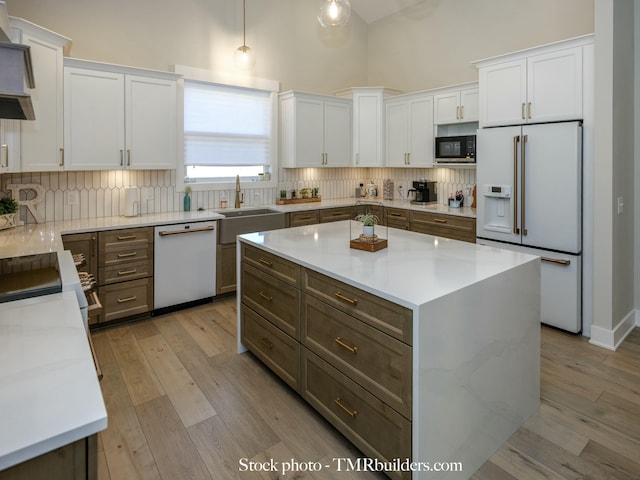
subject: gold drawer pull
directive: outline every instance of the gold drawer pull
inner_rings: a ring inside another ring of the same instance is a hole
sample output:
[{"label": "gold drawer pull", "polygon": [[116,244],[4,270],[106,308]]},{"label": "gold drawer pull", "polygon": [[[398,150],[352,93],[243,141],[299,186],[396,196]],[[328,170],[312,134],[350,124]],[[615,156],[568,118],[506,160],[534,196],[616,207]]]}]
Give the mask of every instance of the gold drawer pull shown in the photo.
[{"label": "gold drawer pull", "polygon": [[134,268],[134,269],[123,271],[118,271],[117,275],[126,275],[133,274],[137,272],[137,269]]},{"label": "gold drawer pull", "polygon": [[137,255],[137,252],[129,252],[131,253],[126,253],[118,254],[117,257],[119,258],[123,258],[135,256]]},{"label": "gold drawer pull", "polygon": [[436,218],[433,220],[437,223],[441,223],[446,224],[447,222],[447,220]]},{"label": "gold drawer pull", "polygon": [[335,344],[336,343],[341,347],[350,352],[354,354],[357,354],[357,348],[356,346],[352,346],[348,344],[341,339],[341,337],[337,337],[335,340]]},{"label": "gold drawer pull", "polygon": [[133,295],[135,296],[127,297],[122,299],[118,299],[117,302],[119,304],[128,302],[136,300],[137,296]]},{"label": "gold drawer pull", "polygon": [[271,268],[273,267],[273,263],[269,261],[264,259],[265,258],[259,258],[259,262]]},{"label": "gold drawer pull", "polygon": [[137,236],[135,235],[127,235],[125,236],[119,236],[116,238],[120,241],[125,240],[131,240],[137,238]]},{"label": "gold drawer pull", "polygon": [[271,297],[267,295],[262,291],[260,291],[259,294],[259,296],[266,300],[270,302],[273,300],[273,297]]},{"label": "gold drawer pull", "polygon": [[351,410],[342,404],[340,397],[335,398],[335,404],[337,405],[344,411],[354,419],[357,415],[359,413],[355,410]]},{"label": "gold drawer pull", "polygon": [[336,292],[335,294],[336,298],[337,298],[345,302],[349,303],[353,305],[357,305],[358,304],[358,300],[356,299],[352,299],[345,296],[340,292]]},{"label": "gold drawer pull", "polygon": [[267,349],[272,350],[273,348],[273,344],[266,339],[265,337],[261,336],[260,339],[260,341]]},{"label": "gold drawer pull", "polygon": [[402,217],[403,215],[399,213],[392,213],[394,212],[390,213],[391,216],[398,217]]}]

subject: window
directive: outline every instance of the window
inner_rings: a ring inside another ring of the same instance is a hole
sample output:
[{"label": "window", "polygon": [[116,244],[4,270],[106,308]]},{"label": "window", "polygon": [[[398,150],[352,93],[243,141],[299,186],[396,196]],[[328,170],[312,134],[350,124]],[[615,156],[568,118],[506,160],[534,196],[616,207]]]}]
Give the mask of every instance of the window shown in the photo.
[{"label": "window", "polygon": [[260,173],[269,173],[272,165],[274,128],[273,123],[274,93],[266,90],[186,80],[184,84],[184,152],[185,182],[194,183],[231,182],[239,174],[243,180],[256,180]]}]

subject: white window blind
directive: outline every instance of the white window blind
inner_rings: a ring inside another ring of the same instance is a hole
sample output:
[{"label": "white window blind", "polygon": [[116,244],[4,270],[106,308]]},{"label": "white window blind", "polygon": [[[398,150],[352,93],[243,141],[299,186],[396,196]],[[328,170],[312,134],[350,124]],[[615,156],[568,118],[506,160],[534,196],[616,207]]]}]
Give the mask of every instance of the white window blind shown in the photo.
[{"label": "white window blind", "polygon": [[267,91],[223,85],[184,81],[184,158],[185,166],[264,166],[271,164],[271,139],[272,131],[271,94]]}]

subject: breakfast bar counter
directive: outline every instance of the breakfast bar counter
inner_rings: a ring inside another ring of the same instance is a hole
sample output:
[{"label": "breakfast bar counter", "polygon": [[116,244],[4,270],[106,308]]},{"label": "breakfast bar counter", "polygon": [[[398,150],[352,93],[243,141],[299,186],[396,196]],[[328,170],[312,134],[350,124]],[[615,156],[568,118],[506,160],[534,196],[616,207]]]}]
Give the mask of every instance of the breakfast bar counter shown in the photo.
[{"label": "breakfast bar counter", "polygon": [[[388,239],[388,247],[374,253],[350,248],[349,239],[360,233],[361,223],[346,221],[242,235],[238,239],[238,273],[239,351],[250,350],[298,392],[366,455],[386,462],[385,473],[393,478],[429,479],[433,478],[468,479],[512,433],[536,412],[539,404],[540,320],[540,257],[390,228],[378,233]],[[434,472],[434,462],[453,462],[461,471]],[[288,321],[276,303],[286,303],[286,311],[300,311]],[[287,344],[286,361],[278,362],[278,347]],[[379,350],[367,360],[367,345]],[[312,385],[324,378],[322,389]]]}]

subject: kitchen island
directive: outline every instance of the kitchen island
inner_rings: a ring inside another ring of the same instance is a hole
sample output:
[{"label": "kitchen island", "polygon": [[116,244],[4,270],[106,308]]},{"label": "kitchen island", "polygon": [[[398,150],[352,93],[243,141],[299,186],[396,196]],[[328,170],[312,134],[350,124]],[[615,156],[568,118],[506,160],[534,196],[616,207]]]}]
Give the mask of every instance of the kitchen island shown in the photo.
[{"label": "kitchen island", "polygon": [[[248,348],[368,456],[385,462],[384,470],[391,478],[469,478],[511,434],[536,412],[539,402],[539,329],[540,261],[538,257],[395,229],[384,231],[389,247],[373,253],[349,248],[349,240],[361,229],[358,222],[345,221],[242,235],[238,238],[239,316],[239,352]],[[434,472],[435,462],[451,462],[448,472]]]}]

